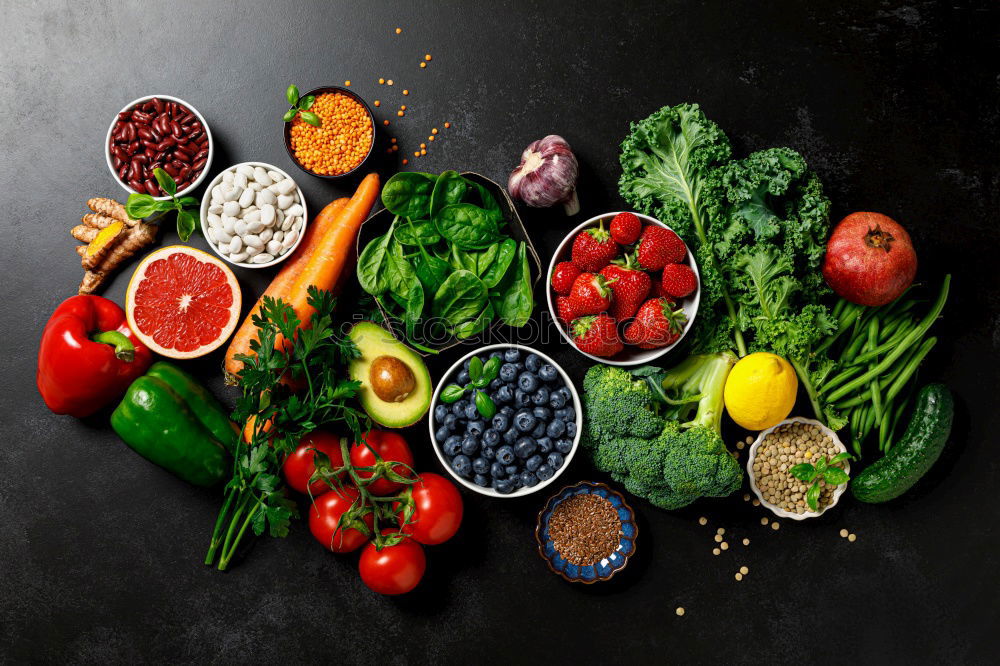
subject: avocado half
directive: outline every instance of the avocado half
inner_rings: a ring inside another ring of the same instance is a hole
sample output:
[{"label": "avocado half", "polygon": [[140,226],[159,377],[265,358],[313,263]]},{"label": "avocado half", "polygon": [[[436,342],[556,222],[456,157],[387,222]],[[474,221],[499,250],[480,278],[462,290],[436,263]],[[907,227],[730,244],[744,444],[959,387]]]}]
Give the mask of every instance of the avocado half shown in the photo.
[{"label": "avocado half", "polygon": [[[388,330],[370,321],[361,321],[352,326],[349,336],[360,352],[360,356],[349,363],[348,370],[351,379],[361,382],[359,398],[364,409],[375,422],[390,428],[402,428],[419,421],[429,409],[432,395],[432,386],[429,372],[420,355],[395,339]],[[376,393],[372,383],[383,380],[379,387],[385,396],[385,370],[391,368],[390,376],[404,375],[398,378],[400,383],[412,388],[406,396],[394,401],[385,400]],[[372,375],[373,364],[377,370],[384,370],[381,374]],[[412,384],[408,380],[407,370],[412,376]]]}]

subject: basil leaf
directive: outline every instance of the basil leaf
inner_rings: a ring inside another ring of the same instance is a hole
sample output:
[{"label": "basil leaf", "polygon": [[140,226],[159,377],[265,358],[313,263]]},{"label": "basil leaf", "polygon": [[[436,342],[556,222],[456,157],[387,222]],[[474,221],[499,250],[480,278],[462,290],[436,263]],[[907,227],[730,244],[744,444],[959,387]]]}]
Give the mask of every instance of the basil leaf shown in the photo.
[{"label": "basil leaf", "polygon": [[454,170],[443,172],[438,176],[433,188],[430,203],[430,216],[433,217],[439,210],[448,205],[460,203],[465,195],[467,188],[466,181]]},{"label": "basil leaf", "polygon": [[180,198],[176,200],[176,203],[185,208],[196,207],[200,205],[199,199],[191,196],[186,196]]},{"label": "basil leaf", "polygon": [[496,406],[492,399],[484,392],[480,390],[476,392],[475,399],[476,408],[483,417],[483,418],[488,420],[493,418],[496,413]]},{"label": "basil leaf", "polygon": [[488,288],[494,288],[504,277],[513,260],[517,254],[517,242],[510,238],[506,238],[499,244],[496,257],[486,270],[481,274],[481,278]]},{"label": "basil leaf", "polygon": [[511,326],[518,327],[524,326],[530,318],[534,305],[530,273],[530,268],[525,243],[519,244],[517,264],[515,269],[509,271],[502,281],[497,285],[496,289],[490,292],[490,297],[496,311],[502,321]]},{"label": "basil leaf", "polygon": [[154,168],[153,173],[154,177],[161,188],[169,195],[173,196],[176,192],[176,183],[172,177],[167,172],[161,168]]},{"label": "basil leaf", "polygon": [[808,490],[806,494],[806,500],[809,507],[814,511],[818,511],[818,500],[820,493],[820,487],[818,483],[814,483]]},{"label": "basil leaf", "polygon": [[468,372],[469,372],[470,380],[474,382],[483,376],[483,363],[479,358],[474,356],[470,361]]},{"label": "basil leaf", "polygon": [[178,209],[175,200],[171,199],[167,199],[165,200],[159,200],[155,202],[155,211],[166,211]]},{"label": "basil leaf", "polygon": [[456,270],[448,277],[437,291],[432,302],[432,314],[452,327],[456,326],[480,313],[487,302],[487,290],[483,282],[471,272],[463,270]]},{"label": "basil leaf", "polygon": [[428,216],[431,195],[435,181],[434,177],[418,172],[401,172],[391,177],[383,187],[381,196],[383,204],[390,212],[401,217],[412,219],[422,219]]},{"label": "basil leaf", "polygon": [[836,486],[849,482],[849,475],[842,469],[835,467],[830,467],[824,472],[823,477],[827,484]]},{"label": "basil leaf", "polygon": [[311,95],[307,95],[307,96],[301,99],[298,107],[302,110],[306,111],[310,109],[313,105],[315,101],[315,96]]},{"label": "basil leaf", "polygon": [[359,257],[356,271],[360,286],[368,293],[374,295],[379,295],[387,291],[385,275],[386,266],[388,262],[387,255],[389,243],[391,239],[393,230],[391,226],[389,232],[372,240],[364,249]]},{"label": "basil leaf", "polygon": [[145,218],[153,214],[157,210],[156,205],[158,203],[151,195],[132,192],[128,197],[125,208],[129,217],[136,220]]},{"label": "basil leaf", "polygon": [[439,397],[441,401],[447,404],[453,403],[460,399],[465,392],[464,388],[456,384],[450,384],[442,390]]},{"label": "basil leaf", "polygon": [[194,214],[189,211],[181,210],[177,214],[177,232],[180,240],[186,242],[196,229],[196,220]]},{"label": "basil leaf", "polygon": [[813,480],[817,474],[813,465],[808,463],[794,465],[789,471],[790,474],[797,479],[804,482],[809,482]]},{"label": "basil leaf", "polygon": [[[487,329],[492,321],[495,317],[495,311],[491,302],[487,302],[484,308],[476,318],[468,320],[453,328],[453,332],[456,337],[460,339],[465,339],[478,334]],[[494,377],[488,379],[485,373],[480,379],[482,384],[479,388],[485,387]]]},{"label": "basil leaf", "polygon": [[467,203],[461,203],[445,206],[432,218],[439,233],[447,240],[463,249],[480,249],[485,248],[500,240],[499,232],[495,221],[489,217],[483,209]]},{"label": "basil leaf", "polygon": [[298,111],[298,108],[289,108],[283,116],[283,121],[287,123],[292,121],[295,117]]},{"label": "basil leaf", "polygon": [[293,106],[296,106],[299,100],[299,91],[297,87],[293,84],[287,88],[286,93],[286,98],[289,104]]},{"label": "basil leaf", "polygon": [[319,116],[312,112],[308,111],[301,111],[299,114],[303,121],[315,127],[321,127],[321,122]]},{"label": "basil leaf", "polygon": [[828,467],[828,461],[825,456],[821,456],[815,463],[815,469],[818,474],[822,474]]},{"label": "basil leaf", "polygon": [[487,379],[488,383],[497,378],[501,365],[500,358],[494,356],[489,359],[484,366],[483,371],[483,377]]},{"label": "basil leaf", "polygon": [[829,464],[833,465],[842,461],[847,460],[852,458],[851,454],[847,452],[843,452],[836,455],[830,459]]},{"label": "basil leaf", "polygon": [[440,241],[441,238],[433,224],[428,220],[419,220],[421,221],[411,222],[402,226],[396,232],[395,237],[398,242],[410,246],[416,246],[420,244],[428,245],[432,245]]}]

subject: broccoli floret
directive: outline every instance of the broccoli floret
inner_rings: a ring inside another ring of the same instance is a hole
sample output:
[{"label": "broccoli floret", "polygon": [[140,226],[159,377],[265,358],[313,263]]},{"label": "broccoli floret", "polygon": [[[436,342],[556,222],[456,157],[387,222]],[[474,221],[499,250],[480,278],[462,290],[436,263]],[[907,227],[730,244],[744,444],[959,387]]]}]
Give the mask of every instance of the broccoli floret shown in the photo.
[{"label": "broccoli floret", "polygon": [[581,444],[589,451],[596,467],[609,473],[630,492],[666,509],[680,508],[703,496],[727,496],[742,485],[742,469],[723,444],[720,431],[725,380],[736,358],[730,353],[692,356],[670,371],[648,367],[629,372],[623,369],[600,365],[591,368],[584,379],[585,426]]}]

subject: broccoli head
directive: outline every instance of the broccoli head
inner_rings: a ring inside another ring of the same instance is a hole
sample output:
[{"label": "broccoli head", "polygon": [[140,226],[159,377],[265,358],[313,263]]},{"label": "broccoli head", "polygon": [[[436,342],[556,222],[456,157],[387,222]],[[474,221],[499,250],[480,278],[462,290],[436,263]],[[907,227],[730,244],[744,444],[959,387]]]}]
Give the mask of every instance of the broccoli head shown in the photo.
[{"label": "broccoli head", "polygon": [[680,508],[703,496],[719,497],[731,494],[742,485],[742,469],[725,447],[720,432],[725,380],[736,359],[728,353],[692,356],[670,371],[649,367],[632,371],[601,365],[591,367],[584,380],[585,426],[581,441],[598,469],[609,473],[630,492],[666,509]]}]

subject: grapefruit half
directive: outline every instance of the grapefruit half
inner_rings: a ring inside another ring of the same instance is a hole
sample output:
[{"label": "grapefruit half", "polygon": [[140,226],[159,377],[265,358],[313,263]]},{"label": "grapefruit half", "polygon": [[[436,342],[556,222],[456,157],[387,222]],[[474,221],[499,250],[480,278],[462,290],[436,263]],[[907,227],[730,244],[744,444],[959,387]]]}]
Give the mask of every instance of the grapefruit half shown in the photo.
[{"label": "grapefruit half", "polygon": [[200,250],[180,245],[175,245],[156,250],[143,259],[132,275],[126,295],[126,313],[129,327],[153,351],[166,357],[182,359],[200,357],[218,348],[229,338],[238,323],[241,305],[241,292],[235,275],[222,261]]}]

